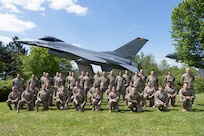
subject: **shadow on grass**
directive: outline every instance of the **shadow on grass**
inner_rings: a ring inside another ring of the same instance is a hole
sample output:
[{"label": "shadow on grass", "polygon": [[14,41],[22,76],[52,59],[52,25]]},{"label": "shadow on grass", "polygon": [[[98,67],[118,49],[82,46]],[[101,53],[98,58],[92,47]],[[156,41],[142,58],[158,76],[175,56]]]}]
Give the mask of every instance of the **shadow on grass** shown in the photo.
[{"label": "shadow on grass", "polygon": [[169,109],[169,111],[180,111],[180,109],[178,109],[172,108],[174,109]]},{"label": "shadow on grass", "polygon": [[204,106],[204,104],[195,104],[199,106]]},{"label": "shadow on grass", "polygon": [[193,112],[204,112],[204,110],[202,109],[193,109]]}]

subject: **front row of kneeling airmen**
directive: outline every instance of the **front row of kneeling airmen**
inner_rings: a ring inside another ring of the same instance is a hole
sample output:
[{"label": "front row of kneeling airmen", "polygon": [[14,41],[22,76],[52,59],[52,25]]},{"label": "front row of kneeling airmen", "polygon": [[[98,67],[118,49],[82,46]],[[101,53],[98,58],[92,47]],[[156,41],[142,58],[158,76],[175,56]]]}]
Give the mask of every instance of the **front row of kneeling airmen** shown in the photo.
[{"label": "front row of kneeling airmen", "polygon": [[[106,93],[106,103],[109,108],[109,112],[113,111],[117,112],[119,111],[119,107],[120,93],[116,90],[115,86],[109,86],[106,92],[102,92],[94,83],[92,88],[89,90],[88,94],[78,85],[76,84],[71,93],[68,91],[64,85],[61,85],[58,89],[55,98],[55,104],[58,109],[68,109],[68,102],[72,102],[75,109],[80,111],[84,111],[87,100],[87,98],[92,106],[92,110],[101,110],[101,105],[103,98],[104,93]],[[177,92],[173,86],[172,87],[171,81],[168,81],[166,87],[158,86],[158,91],[156,91],[154,87],[153,88],[150,81],[145,88],[143,93],[139,92],[137,88],[133,87],[132,81],[126,89],[126,95],[123,101],[125,102],[126,108],[128,108],[132,111],[142,112],[143,111],[142,107],[146,107],[146,101],[149,101],[149,106],[152,107],[156,106],[161,111],[168,111],[168,107],[170,100],[172,106],[175,106]],[[27,110],[31,110],[35,107],[37,113],[39,110],[39,105],[42,104],[44,110],[47,110],[50,105],[52,105],[52,92],[49,83],[42,86],[39,92],[31,83],[22,94],[19,93],[16,86],[13,86],[11,91],[8,97],[7,104],[11,111],[12,109],[11,104],[14,104],[14,108],[19,112],[21,108],[25,105],[27,105]],[[194,101],[195,97],[194,91],[188,87],[188,83],[184,83],[183,87],[179,91],[180,102],[182,103],[182,111],[184,112],[188,111],[192,111],[192,105]]]}]

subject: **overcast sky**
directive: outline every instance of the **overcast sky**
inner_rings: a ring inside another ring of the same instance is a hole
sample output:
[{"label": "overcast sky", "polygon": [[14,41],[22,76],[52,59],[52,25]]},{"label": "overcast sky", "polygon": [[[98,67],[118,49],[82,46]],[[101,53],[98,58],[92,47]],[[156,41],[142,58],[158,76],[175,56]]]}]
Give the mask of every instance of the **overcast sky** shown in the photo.
[{"label": "overcast sky", "polygon": [[12,37],[17,36],[21,39],[28,38],[32,39],[47,36],[54,36],[68,43],[74,44],[87,49],[99,51],[108,51],[113,50],[132,40],[137,37],[141,37],[149,40],[141,50],[143,52],[147,55],[152,54],[158,63],[165,58],[171,65],[178,64],[164,56],[175,51],[171,37],[171,15],[173,10],[182,0],[0,0],[0,41],[9,42]]}]

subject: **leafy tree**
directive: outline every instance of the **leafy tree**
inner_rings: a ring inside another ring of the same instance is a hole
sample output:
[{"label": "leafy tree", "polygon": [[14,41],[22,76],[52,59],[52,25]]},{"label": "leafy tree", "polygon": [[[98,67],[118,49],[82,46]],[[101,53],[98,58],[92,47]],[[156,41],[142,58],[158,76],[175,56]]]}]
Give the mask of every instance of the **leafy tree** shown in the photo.
[{"label": "leafy tree", "polygon": [[70,61],[71,60],[69,60],[65,58],[57,58],[60,59],[58,66],[59,66],[59,70],[64,76],[68,74],[68,71],[72,71],[72,65]]},{"label": "leafy tree", "polygon": [[159,69],[162,71],[168,71],[168,70],[170,67],[166,60],[162,60],[160,64],[159,65]]},{"label": "leafy tree", "polygon": [[138,64],[138,68],[141,69],[141,68],[144,69],[145,74],[148,75],[150,74],[150,71],[155,71],[155,72],[157,75],[160,74],[157,63],[156,64],[155,58],[154,56],[150,54],[148,55],[144,55],[144,54],[142,51],[140,55],[136,55],[136,56],[134,60],[134,62]]},{"label": "leafy tree", "polygon": [[4,72],[4,78],[5,78],[9,76],[13,77],[16,76],[17,73],[21,73],[22,65],[22,60],[23,56],[27,54],[27,50],[24,48],[22,44],[16,42],[17,39],[18,41],[18,37],[13,37],[13,41],[8,43],[7,45],[3,45],[2,41],[1,43],[0,41],[0,60],[2,68],[1,73]]},{"label": "leafy tree", "polygon": [[171,18],[172,22],[172,37],[175,42],[174,45],[176,48],[176,53],[181,61],[188,65],[197,67],[198,68],[204,68],[204,65],[198,62],[202,61],[202,58],[201,58],[204,53],[204,4],[203,0],[185,0],[178,5],[178,7],[173,10]]},{"label": "leafy tree", "polygon": [[34,74],[40,77],[44,71],[47,72],[49,72],[50,75],[56,75],[54,74],[58,71],[63,72],[65,73],[66,69],[67,71],[71,69],[71,65],[69,60],[60,58],[58,57],[53,56],[48,53],[48,49],[38,47],[34,47],[30,49],[32,50],[28,56],[24,57],[23,64],[23,71],[25,75],[29,76],[32,74]]}]

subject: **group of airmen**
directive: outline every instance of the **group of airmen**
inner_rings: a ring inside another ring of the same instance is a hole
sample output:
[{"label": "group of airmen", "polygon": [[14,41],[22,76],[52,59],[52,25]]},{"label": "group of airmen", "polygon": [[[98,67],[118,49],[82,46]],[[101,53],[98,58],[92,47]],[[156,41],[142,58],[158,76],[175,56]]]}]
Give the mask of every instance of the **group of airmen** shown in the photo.
[{"label": "group of airmen", "polygon": [[10,110],[12,110],[12,104],[14,104],[14,107],[18,114],[25,104],[27,106],[27,110],[33,110],[34,107],[37,113],[41,104],[44,110],[49,109],[49,106],[55,106],[59,109],[69,109],[69,103],[73,103],[74,109],[83,112],[88,101],[92,106],[92,110],[97,111],[101,109],[101,106],[103,99],[109,108],[109,113],[114,112],[112,111],[119,112],[119,101],[124,101],[126,108],[132,111],[142,112],[144,107],[146,107],[148,102],[149,107],[157,107],[161,111],[168,111],[169,102],[173,106],[175,106],[176,99],[176,95],[179,94],[180,100],[182,104],[182,112],[192,111],[192,106],[195,98],[194,87],[193,89],[194,77],[190,72],[190,68],[186,68],[186,72],[182,75],[181,80],[183,86],[178,93],[174,86],[175,79],[170,70],[165,78],[166,86],[158,85],[158,79],[155,75],[154,71],[151,71],[151,73],[148,77],[144,74],[143,69],[136,71],[132,77],[129,74],[127,69],[123,75],[120,71],[116,77],[111,70],[108,76],[106,72],[102,72],[101,77],[98,71],[94,76],[90,76],[88,72],[82,71],[80,75],[76,77],[74,72],[69,72],[67,77],[63,79],[62,73],[58,72],[56,74],[53,78],[49,77],[49,73],[44,72],[42,77],[38,80],[33,73],[32,77],[27,82],[27,86],[24,91],[24,86],[25,80],[17,73],[17,77],[12,80],[12,90],[8,97],[7,104]]}]

